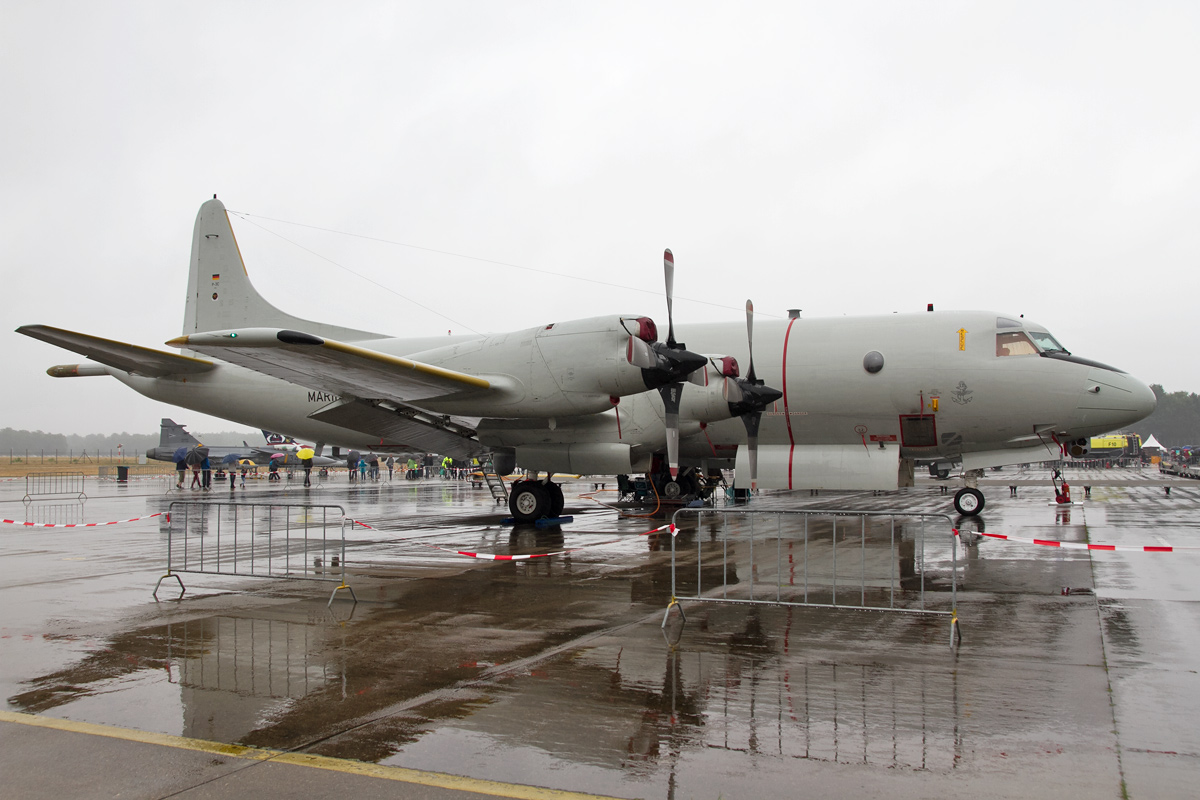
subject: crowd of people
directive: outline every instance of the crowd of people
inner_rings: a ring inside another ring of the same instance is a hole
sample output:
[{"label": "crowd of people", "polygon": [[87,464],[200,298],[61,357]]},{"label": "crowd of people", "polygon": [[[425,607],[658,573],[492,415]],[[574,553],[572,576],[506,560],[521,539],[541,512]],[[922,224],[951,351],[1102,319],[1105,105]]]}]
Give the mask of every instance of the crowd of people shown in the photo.
[{"label": "crowd of people", "polygon": [[[388,481],[396,480],[398,475],[409,481],[436,478],[451,480],[468,480],[471,472],[480,469],[477,460],[467,461],[430,454],[397,458],[393,454],[382,457],[374,453],[361,454],[357,451],[351,451],[346,460],[350,482],[382,481],[382,471],[386,468]],[[207,490],[212,488],[214,473],[217,480],[222,481],[228,475],[230,491],[234,490],[239,483],[244,489],[247,475],[258,478],[258,465],[247,459],[238,459],[230,463],[217,464],[215,470],[209,460],[206,447],[201,446],[176,454],[177,488],[183,489],[190,469],[191,477],[190,489]],[[267,465],[267,482],[281,481],[282,460],[272,458]],[[298,460],[304,475],[304,486],[310,486],[314,459],[310,457]],[[328,469],[322,468],[319,474],[322,479],[328,476]],[[292,474],[291,466],[287,465],[289,480]]]}]

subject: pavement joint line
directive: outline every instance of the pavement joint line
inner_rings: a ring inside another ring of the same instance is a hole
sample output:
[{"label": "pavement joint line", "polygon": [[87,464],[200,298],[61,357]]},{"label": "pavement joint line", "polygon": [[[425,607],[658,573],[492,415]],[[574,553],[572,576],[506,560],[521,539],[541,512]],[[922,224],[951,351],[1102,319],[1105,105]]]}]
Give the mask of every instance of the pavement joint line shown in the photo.
[{"label": "pavement joint line", "polygon": [[273,762],[375,778],[519,800],[623,800],[614,797],[480,779],[435,772],[363,762],[313,754],[272,750],[249,746],[221,743],[186,737],[138,730],[124,727],[0,710],[0,722],[37,727],[220,755],[256,762]]}]

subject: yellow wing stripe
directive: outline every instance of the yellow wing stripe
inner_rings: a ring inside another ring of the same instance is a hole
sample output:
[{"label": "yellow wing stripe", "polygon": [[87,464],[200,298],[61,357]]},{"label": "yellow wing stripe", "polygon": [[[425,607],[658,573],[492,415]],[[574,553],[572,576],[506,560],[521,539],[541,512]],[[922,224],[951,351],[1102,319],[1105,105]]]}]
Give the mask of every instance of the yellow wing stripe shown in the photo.
[{"label": "yellow wing stripe", "polygon": [[323,347],[339,352],[391,366],[407,368],[419,373],[477,388],[486,389],[492,386],[488,380],[458,372],[363,348],[335,341],[325,340]]}]

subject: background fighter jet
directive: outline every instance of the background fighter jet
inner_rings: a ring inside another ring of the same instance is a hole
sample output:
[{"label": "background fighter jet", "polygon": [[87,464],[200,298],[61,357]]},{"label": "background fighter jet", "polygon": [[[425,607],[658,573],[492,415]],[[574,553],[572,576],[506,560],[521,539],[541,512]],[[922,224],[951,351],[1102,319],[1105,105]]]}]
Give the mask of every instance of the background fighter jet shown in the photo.
[{"label": "background fighter jet", "polygon": [[[251,285],[223,205],[215,198],[202,205],[194,229],[183,334],[167,343],[183,350],[179,355],[41,325],[22,326],[17,331],[89,356],[96,364],[53,367],[53,376],[111,375],[148,397],[257,427],[289,431],[307,439],[369,449],[407,447],[464,458],[490,453],[501,475],[522,467],[530,476],[513,484],[509,508],[520,521],[562,512],[562,491],[549,477],[555,473],[616,474],[647,473],[658,492],[683,497],[699,491],[709,469],[736,466],[736,484],[743,487],[887,490],[911,484],[916,460],[961,464],[966,484],[953,500],[960,513],[976,514],[984,505],[975,480],[987,467],[1057,458],[1065,449],[1148,416],[1156,404],[1150,388],[1119,369],[1072,355],[1044,327],[1015,316],[975,310],[852,318],[767,320],[756,325],[748,302],[746,323],[689,324],[678,342],[672,314],[674,258],[664,253],[668,336],[660,343],[656,324],[645,314],[552,321],[505,334],[402,339],[295,317],[271,306]],[[743,378],[736,356],[749,356]]]},{"label": "background fighter jet", "polygon": [[[206,445],[210,462],[214,465],[221,463],[229,456],[235,456],[238,460],[249,459],[260,465],[266,466],[277,454],[283,458],[274,458],[280,466],[299,467],[300,461],[295,454],[299,446],[291,438],[263,430],[266,446],[251,446],[243,441],[243,447]],[[174,462],[181,447],[188,451],[203,444],[186,430],[184,425],[179,424],[168,418],[162,418],[160,426],[160,440],[158,446],[147,451],[147,457],[156,460]],[[312,467],[336,466],[342,463],[332,458],[314,455]]]}]

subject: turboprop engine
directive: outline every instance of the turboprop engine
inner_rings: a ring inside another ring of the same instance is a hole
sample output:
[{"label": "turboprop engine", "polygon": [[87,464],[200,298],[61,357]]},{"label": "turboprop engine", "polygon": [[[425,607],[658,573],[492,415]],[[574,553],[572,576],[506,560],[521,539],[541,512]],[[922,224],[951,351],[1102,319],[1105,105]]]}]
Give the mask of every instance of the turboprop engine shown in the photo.
[{"label": "turboprop engine", "polygon": [[440,412],[491,417],[538,417],[588,414],[606,411],[614,405],[614,399],[643,392],[681,381],[708,361],[703,356],[657,342],[657,325],[648,317],[605,316],[560,322],[408,355],[413,360],[484,377],[502,390],[501,396],[488,399],[485,407],[468,397],[429,398],[417,404]]}]

